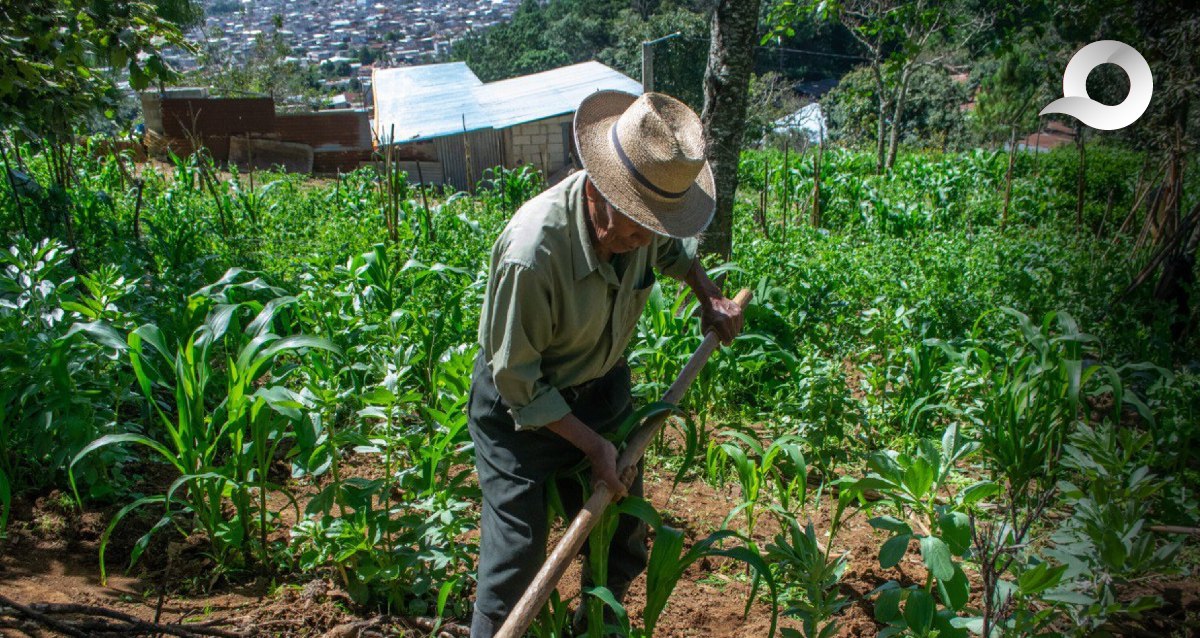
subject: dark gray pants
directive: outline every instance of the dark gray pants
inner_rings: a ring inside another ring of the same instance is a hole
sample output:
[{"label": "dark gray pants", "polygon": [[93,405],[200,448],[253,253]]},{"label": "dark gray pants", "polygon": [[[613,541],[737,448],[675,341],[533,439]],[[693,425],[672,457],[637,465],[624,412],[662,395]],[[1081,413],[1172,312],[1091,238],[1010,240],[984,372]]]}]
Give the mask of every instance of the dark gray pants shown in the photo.
[{"label": "dark gray pants", "polygon": [[[489,368],[480,355],[476,360],[469,405],[469,430],[475,446],[476,466],[483,499],[476,599],[471,631],[472,638],[490,638],[498,630],[545,560],[549,523],[546,485],[556,471],[569,469],[585,458],[581,451],[560,436],[548,430],[517,431],[508,409],[498,394]],[[563,392],[576,418],[600,433],[614,431],[633,412],[629,368],[621,363],[601,379],[589,384],[578,393]],[[638,518],[622,515],[609,550],[608,586],[620,599],[631,582],[647,565],[646,527]],[[559,476],[555,484],[568,517],[572,519],[582,506],[582,489],[576,477]],[[639,462],[637,477],[628,493],[642,496],[642,466]],[[592,585],[585,569],[584,588]]]}]

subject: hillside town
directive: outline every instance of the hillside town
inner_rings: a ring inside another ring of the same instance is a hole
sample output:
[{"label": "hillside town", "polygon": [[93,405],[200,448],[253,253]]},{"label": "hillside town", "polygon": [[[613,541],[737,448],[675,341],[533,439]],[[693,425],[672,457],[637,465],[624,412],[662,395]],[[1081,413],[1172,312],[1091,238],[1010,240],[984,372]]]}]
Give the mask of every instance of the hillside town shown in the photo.
[{"label": "hillside town", "polygon": [[[292,51],[292,60],[318,65],[347,63],[355,71],[364,62],[358,53],[365,48],[371,58],[392,65],[412,64],[442,55],[450,43],[470,30],[483,28],[506,20],[516,7],[516,0],[389,0],[385,2],[362,0],[204,0],[205,22],[188,36],[192,41],[217,44],[235,60],[245,59],[254,49],[256,38],[278,32]],[[193,69],[200,63],[194,55],[179,52],[169,60],[177,69]]]}]

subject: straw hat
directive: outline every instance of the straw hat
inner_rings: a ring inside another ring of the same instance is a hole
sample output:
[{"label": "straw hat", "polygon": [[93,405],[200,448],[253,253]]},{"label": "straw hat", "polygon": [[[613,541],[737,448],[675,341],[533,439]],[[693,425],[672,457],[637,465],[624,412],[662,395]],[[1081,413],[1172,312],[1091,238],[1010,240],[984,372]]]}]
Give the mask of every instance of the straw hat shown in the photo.
[{"label": "straw hat", "polygon": [[695,236],[709,224],[715,209],[715,191],[712,170],[706,160],[702,126],[698,116],[685,104],[667,95],[652,92],[637,96],[618,91],[607,90],[594,92],[582,101],[574,116],[575,141],[583,166],[592,182],[609,203],[633,220],[658,233],[680,238]]}]

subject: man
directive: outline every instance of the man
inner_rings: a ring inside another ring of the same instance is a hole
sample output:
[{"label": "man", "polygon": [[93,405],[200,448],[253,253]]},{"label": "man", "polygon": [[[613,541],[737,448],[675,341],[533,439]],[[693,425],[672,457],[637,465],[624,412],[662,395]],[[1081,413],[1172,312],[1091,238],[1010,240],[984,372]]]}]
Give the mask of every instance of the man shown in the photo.
[{"label": "man", "polygon": [[[483,496],[477,595],[471,630],[472,638],[488,638],[496,633],[544,561],[547,537],[547,493],[551,477],[587,458],[593,485],[603,480],[618,497],[642,492],[641,467],[628,490],[617,475],[617,449],[603,435],[614,431],[631,414],[630,373],[623,354],[655,280],[654,271],[686,281],[702,304],[702,330],[712,329],[727,344],[742,330],[741,307],[723,296],[696,258],[696,235],[710,222],[714,209],[712,172],[704,157],[702,128],[696,113],[674,98],[653,92],[639,97],[616,91],[598,91],[584,100],[574,116],[576,146],[584,168],[526,203],[514,215],[494,245],[479,331],[480,346],[471,389],[469,430],[475,443],[477,473]],[[610,548],[608,587],[620,601],[632,580],[646,568],[645,526],[632,516],[622,516]],[[553,485],[569,516],[578,511],[582,498],[578,484],[565,479]],[[592,584],[586,567],[583,586]],[[584,617],[576,613],[576,630]]]}]

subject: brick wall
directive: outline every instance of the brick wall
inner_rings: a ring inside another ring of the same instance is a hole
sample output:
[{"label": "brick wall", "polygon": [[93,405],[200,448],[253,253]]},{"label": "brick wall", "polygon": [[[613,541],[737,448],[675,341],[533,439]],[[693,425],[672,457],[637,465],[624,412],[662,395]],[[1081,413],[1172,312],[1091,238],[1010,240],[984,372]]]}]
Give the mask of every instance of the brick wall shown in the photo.
[{"label": "brick wall", "polygon": [[566,165],[563,141],[562,123],[572,123],[574,114],[573,113],[521,124],[505,129],[507,151],[506,164],[512,168],[520,164],[531,164],[539,168],[547,175],[556,173]]}]

